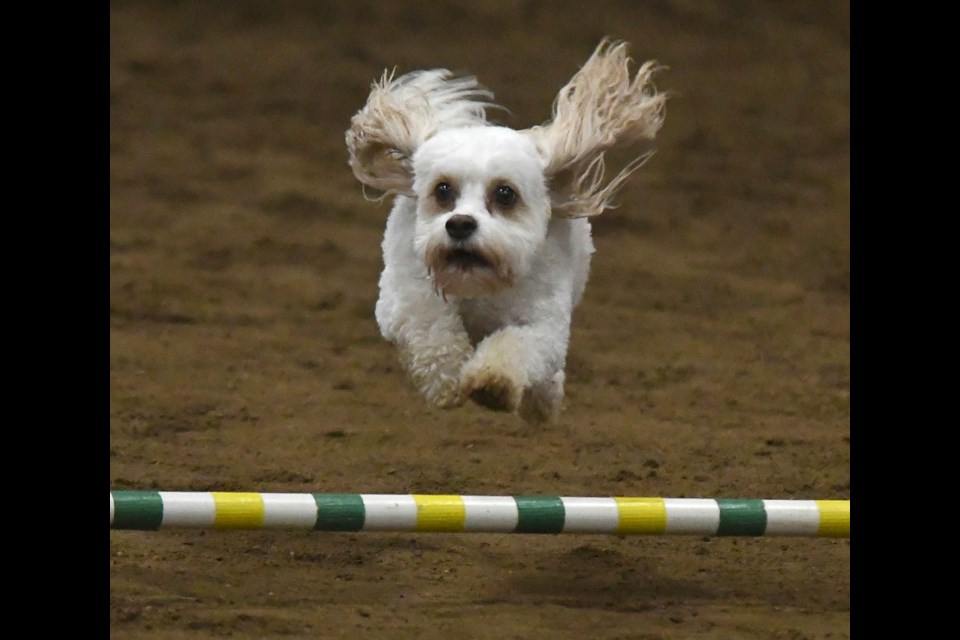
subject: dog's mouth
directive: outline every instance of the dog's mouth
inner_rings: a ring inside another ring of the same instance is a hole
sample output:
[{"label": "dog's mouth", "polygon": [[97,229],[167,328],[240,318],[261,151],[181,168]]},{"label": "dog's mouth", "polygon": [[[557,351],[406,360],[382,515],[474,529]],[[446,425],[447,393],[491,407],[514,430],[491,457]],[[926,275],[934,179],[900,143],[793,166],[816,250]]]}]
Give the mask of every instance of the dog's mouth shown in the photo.
[{"label": "dog's mouth", "polygon": [[489,259],[480,253],[463,249],[454,249],[446,253],[445,257],[445,261],[448,265],[458,269],[465,270],[491,268],[492,264]]},{"label": "dog's mouth", "polygon": [[435,246],[427,253],[425,261],[428,272],[433,279],[434,290],[445,299],[449,295],[466,298],[488,294],[513,285],[514,275],[502,255],[477,248],[468,248],[461,246]]}]

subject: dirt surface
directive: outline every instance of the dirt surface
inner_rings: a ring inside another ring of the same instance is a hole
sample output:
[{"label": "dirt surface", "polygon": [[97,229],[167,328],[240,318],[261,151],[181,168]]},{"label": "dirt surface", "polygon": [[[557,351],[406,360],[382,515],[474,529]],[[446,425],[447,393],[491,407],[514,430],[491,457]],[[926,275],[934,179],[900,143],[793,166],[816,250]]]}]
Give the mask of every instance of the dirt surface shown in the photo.
[{"label": "dirt surface", "polygon": [[[531,1],[350,2],[112,2],[110,14],[110,476],[112,489],[843,499],[850,496],[849,6],[844,2],[593,2]],[[558,424],[540,429],[473,405],[452,412],[427,409],[401,370],[393,347],[380,337],[374,317],[382,233],[389,205],[366,201],[347,166],[343,132],[383,68],[445,67],[476,74],[510,110],[499,122],[521,128],[545,121],[554,96],[605,34],[628,40],[634,57],[668,64],[656,83],[673,94],[655,155],[593,226],[597,249],[585,298],[575,313],[569,358],[566,409]],[[115,638],[569,638],[612,639],[847,638],[850,634],[850,542],[830,539],[189,531],[110,532],[110,632]]]}]

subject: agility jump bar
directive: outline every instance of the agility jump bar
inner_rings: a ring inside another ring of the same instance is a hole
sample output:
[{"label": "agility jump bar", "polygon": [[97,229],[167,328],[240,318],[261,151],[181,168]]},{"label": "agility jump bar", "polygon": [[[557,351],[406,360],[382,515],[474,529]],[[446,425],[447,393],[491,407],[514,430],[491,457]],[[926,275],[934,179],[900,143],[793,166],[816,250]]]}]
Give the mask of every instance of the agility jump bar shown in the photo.
[{"label": "agility jump bar", "polygon": [[556,534],[564,533],[624,535],[789,536],[850,538],[850,500],[832,500],[624,497],[572,497],[537,495],[499,496],[445,495],[132,491],[116,490],[110,494],[110,529],[150,531],[184,528],[223,530],[287,529],[296,530],[341,531],[501,533]]}]

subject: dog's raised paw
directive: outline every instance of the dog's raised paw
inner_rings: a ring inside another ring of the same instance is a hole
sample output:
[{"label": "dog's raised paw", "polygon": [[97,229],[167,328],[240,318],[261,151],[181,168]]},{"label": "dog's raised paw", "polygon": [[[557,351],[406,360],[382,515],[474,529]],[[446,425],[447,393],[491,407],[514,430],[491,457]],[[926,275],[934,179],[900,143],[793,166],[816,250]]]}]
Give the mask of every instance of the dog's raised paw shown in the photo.
[{"label": "dog's raised paw", "polygon": [[488,372],[484,375],[471,378],[468,377],[462,389],[465,395],[478,404],[489,409],[497,411],[514,412],[519,407],[523,391],[521,387],[513,380],[506,376]]}]

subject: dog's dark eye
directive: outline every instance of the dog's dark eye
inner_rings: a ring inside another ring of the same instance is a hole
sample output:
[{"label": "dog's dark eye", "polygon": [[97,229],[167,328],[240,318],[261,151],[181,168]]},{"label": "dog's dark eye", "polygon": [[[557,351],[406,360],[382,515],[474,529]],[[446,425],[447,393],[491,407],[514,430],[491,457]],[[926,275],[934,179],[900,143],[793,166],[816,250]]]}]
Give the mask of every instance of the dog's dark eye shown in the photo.
[{"label": "dog's dark eye", "polygon": [[510,187],[506,185],[500,185],[495,189],[494,198],[497,204],[503,207],[509,207],[515,204],[517,197],[517,193]]},{"label": "dog's dark eye", "polygon": [[443,204],[449,204],[454,198],[454,191],[452,186],[446,182],[439,182],[434,189],[434,194],[438,203]]}]

